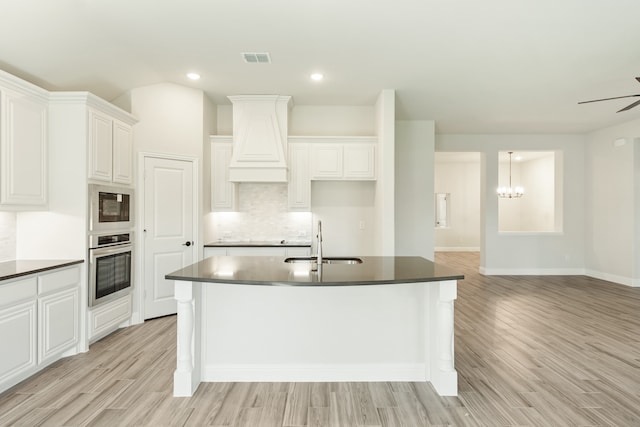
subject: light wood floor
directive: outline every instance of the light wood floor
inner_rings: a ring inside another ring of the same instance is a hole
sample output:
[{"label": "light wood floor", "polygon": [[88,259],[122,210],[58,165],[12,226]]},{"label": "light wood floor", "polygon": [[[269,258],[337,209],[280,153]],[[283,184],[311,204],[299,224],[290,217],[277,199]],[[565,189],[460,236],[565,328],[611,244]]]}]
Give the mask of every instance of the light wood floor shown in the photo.
[{"label": "light wood floor", "polygon": [[459,283],[459,294],[455,305],[456,365],[459,375],[459,397],[438,397],[427,383],[203,383],[192,398],[172,398],[172,377],[175,364],[175,316],[161,318],[119,331],[91,346],[90,352],[60,361],[39,374],[0,395],[0,425],[107,426],[145,425],[206,426],[398,426],[413,427],[430,425],[483,426],[550,426],[595,425],[640,426],[640,290],[580,276],[482,276],[477,273],[478,255],[471,253],[438,253],[436,259],[463,272],[467,278]]}]

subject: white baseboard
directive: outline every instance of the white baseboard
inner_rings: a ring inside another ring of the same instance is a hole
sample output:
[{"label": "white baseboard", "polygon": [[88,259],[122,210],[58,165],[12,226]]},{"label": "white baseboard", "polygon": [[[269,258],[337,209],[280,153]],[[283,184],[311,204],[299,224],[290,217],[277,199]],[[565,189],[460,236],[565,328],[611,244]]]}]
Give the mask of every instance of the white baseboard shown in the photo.
[{"label": "white baseboard", "polygon": [[479,252],[481,248],[477,247],[435,247],[434,250],[436,252]]},{"label": "white baseboard", "polygon": [[204,365],[202,373],[202,381],[207,382],[346,382],[386,382],[391,381],[404,382],[429,381],[425,364],[326,364],[308,365],[286,364],[230,364],[220,365]]},{"label": "white baseboard", "polygon": [[487,275],[586,275],[585,270],[580,268],[487,268],[480,266],[479,269],[480,274]]},{"label": "white baseboard", "polygon": [[572,268],[568,269],[556,268],[527,268],[523,269],[511,268],[486,268],[481,266],[479,269],[480,274],[489,276],[496,275],[582,275],[627,286],[636,287],[640,287],[640,279],[633,279],[628,277],[620,276],[588,269]]},{"label": "white baseboard", "polygon": [[633,278],[615,275],[607,273],[594,270],[586,270],[585,274],[590,277],[615,283],[633,287],[640,287],[640,280],[634,280]]}]

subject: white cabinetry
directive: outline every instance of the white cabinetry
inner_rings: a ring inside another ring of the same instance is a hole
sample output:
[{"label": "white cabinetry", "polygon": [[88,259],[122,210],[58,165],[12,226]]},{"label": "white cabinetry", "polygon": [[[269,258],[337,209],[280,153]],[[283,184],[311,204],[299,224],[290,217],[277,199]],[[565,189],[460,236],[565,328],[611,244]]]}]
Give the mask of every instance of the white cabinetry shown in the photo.
[{"label": "white cabinetry", "polygon": [[80,267],[76,265],[70,267],[57,269],[50,272],[30,275],[18,280],[0,283],[0,341],[3,349],[0,353],[0,392],[16,384],[71,351],[77,350],[79,339],[79,317]]},{"label": "white cabinetry", "polygon": [[299,145],[308,145],[309,157],[310,180],[376,180],[376,151],[377,141],[375,137],[305,137],[297,136],[289,138],[290,150]]},{"label": "white cabinetry", "polygon": [[291,144],[289,147],[289,172],[288,195],[288,206],[290,210],[306,211],[310,211],[311,207],[311,185],[309,167],[309,144],[302,143],[300,144]]},{"label": "white cabinetry", "polygon": [[36,352],[37,339],[36,312],[37,307],[36,298],[36,277],[20,280],[11,283],[0,285],[0,339],[3,349],[0,353],[0,392],[24,379],[34,371],[37,363]]},{"label": "white cabinetry", "polygon": [[231,160],[233,148],[233,144],[230,137],[221,137],[211,136],[211,211],[232,211],[236,210],[237,196],[237,185],[229,181],[229,165]]},{"label": "white cabinetry", "polygon": [[99,305],[90,309],[89,314],[89,319],[88,332],[90,341],[93,342],[101,338],[110,333],[119,326],[128,322],[131,316],[132,305],[131,304],[131,294],[124,297]]},{"label": "white cabinetry", "polygon": [[89,112],[89,170],[88,174],[90,179],[131,185],[133,172],[132,163],[133,140],[131,126],[101,111],[91,108]]},{"label": "white cabinetry", "polygon": [[47,92],[4,72],[0,72],[0,208],[14,210],[43,209],[47,204],[47,127],[48,105]]},{"label": "white cabinetry", "polygon": [[41,275],[38,278],[38,363],[46,364],[55,360],[64,352],[78,343],[79,339],[79,295],[80,271],[79,267],[75,267]]}]

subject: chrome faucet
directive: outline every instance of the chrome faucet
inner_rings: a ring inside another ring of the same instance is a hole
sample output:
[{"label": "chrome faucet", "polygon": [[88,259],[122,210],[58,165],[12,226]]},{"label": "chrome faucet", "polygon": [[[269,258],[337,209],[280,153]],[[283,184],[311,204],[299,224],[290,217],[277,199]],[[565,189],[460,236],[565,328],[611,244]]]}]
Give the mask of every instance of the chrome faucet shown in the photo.
[{"label": "chrome faucet", "polygon": [[322,221],[318,220],[317,244],[317,266],[321,266],[323,262],[322,247],[322,231],[321,222]]}]

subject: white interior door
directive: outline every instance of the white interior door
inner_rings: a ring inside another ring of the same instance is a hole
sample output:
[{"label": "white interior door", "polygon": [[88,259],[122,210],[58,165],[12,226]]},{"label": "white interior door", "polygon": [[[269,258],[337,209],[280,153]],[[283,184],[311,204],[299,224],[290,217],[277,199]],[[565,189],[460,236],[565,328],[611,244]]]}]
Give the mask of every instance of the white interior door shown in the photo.
[{"label": "white interior door", "polygon": [[195,258],[195,228],[193,222],[194,203],[193,180],[193,164],[189,161],[151,157],[146,157],[144,163],[145,170],[144,189],[144,281],[145,319],[176,313],[176,302],[174,298],[174,283],[164,278],[166,274],[193,263]]}]

